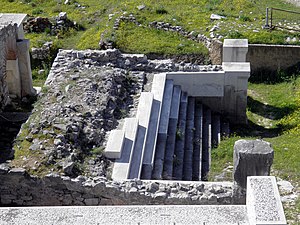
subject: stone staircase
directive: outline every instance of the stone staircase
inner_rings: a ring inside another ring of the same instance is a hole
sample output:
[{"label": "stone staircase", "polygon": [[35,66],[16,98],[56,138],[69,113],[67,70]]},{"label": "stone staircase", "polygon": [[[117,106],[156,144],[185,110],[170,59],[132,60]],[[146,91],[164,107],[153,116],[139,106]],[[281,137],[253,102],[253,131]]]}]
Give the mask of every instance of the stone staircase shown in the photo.
[{"label": "stone staircase", "polygon": [[112,175],[113,180],[135,179],[133,178],[149,180],[153,179],[197,181],[202,180],[207,180],[207,175],[210,169],[211,157],[211,150],[219,144],[222,133],[227,136],[229,132],[229,125],[218,113],[214,113],[210,108],[202,104],[200,100],[196,97],[188,96],[187,92],[182,91],[181,86],[174,84],[173,79],[167,79],[166,74],[156,74],[154,78],[151,92],[142,92],[137,111],[136,118],[126,118],[122,130],[113,130],[110,134],[105,151],[106,156],[115,160]]}]

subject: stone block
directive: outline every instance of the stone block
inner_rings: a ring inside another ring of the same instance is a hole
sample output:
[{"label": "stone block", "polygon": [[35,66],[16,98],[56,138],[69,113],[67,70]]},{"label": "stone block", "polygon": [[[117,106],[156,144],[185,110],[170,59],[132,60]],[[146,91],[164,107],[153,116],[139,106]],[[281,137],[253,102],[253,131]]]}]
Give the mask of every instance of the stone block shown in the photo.
[{"label": "stone block", "polygon": [[[78,206],[68,207],[34,207],[12,208],[4,207],[0,208],[0,218],[4,218],[12,224],[70,224],[74,225],[91,224],[100,224],[104,225],[119,224],[202,224],[209,224],[244,225],[248,224],[247,217],[247,211],[245,206],[222,206],[210,205],[206,206],[194,205],[140,205],[122,206],[114,205],[112,206],[98,206],[82,207]],[[101,199],[102,204],[110,204],[114,203],[109,199]]]},{"label": "stone block", "polygon": [[153,163],[154,163],[154,157],[156,142],[160,116],[161,115],[162,103],[164,94],[166,79],[166,74],[158,74],[154,75],[152,86],[151,93],[153,93],[153,97],[152,110],[150,118],[150,120],[148,128],[146,141],[143,158],[142,179],[151,179]]},{"label": "stone block", "polygon": [[246,39],[225,39],[223,45],[223,62],[246,62],[246,57],[248,50],[248,40]]},{"label": "stone block", "polygon": [[112,130],[109,136],[109,137],[104,153],[107,158],[120,158],[123,146],[124,140],[124,131],[122,130]]},{"label": "stone block", "polygon": [[167,79],[172,79],[176,85],[180,85],[182,91],[187,92],[189,96],[200,97],[200,96],[205,97],[220,97],[224,95],[224,71],[212,71],[214,72],[208,71],[210,72],[173,72],[167,73]]},{"label": "stone block", "polygon": [[139,121],[137,134],[134,147],[130,157],[130,165],[128,178],[131,179],[136,178],[140,178],[141,174],[143,157],[147,134],[147,130],[149,126],[149,123],[152,110],[153,98],[153,94],[148,92],[142,92],[141,95],[137,111],[137,116],[136,116],[138,120]]},{"label": "stone block", "polygon": [[270,173],[270,169],[273,162],[274,152],[269,143],[262,140],[239,140],[235,142],[234,149],[234,170],[233,174],[234,178],[234,199],[235,203],[245,203],[245,195],[247,184],[247,176],[268,176]]},{"label": "stone block", "polygon": [[22,39],[24,38],[23,23],[25,20],[27,16],[27,14],[11,13],[0,13],[0,25],[2,24],[6,24],[11,23],[16,24],[18,28],[18,39]]},{"label": "stone block", "polygon": [[6,63],[6,74],[7,72],[6,81],[8,86],[9,94],[15,96],[19,98],[21,98],[21,81],[19,69],[19,60],[17,59],[15,60],[7,60]]},{"label": "stone block", "polygon": [[125,121],[124,126],[123,128],[125,137],[124,142],[123,148],[120,159],[119,159],[115,161],[112,173],[112,179],[117,180],[122,180],[127,179],[129,170],[129,162],[131,153],[133,150],[138,129],[138,119],[134,118],[126,118]]},{"label": "stone block", "polygon": [[231,123],[239,124],[243,124],[247,123],[246,109],[247,105],[247,94],[248,80],[250,76],[250,63],[230,62],[223,62],[223,68],[225,72],[224,81],[224,94],[222,106],[223,110],[223,113],[227,114],[229,119]]},{"label": "stone block", "polygon": [[247,212],[250,224],[262,225],[264,224],[273,225],[271,224],[283,225],[287,224],[282,205],[275,177],[271,176],[251,176],[247,178]]},{"label": "stone block", "polygon": [[19,40],[17,43],[17,51],[19,62],[19,68],[21,80],[21,84],[22,96],[32,96],[36,94],[36,92],[34,88],[33,87],[32,80],[32,76],[30,59],[29,50],[30,44],[29,40]]}]

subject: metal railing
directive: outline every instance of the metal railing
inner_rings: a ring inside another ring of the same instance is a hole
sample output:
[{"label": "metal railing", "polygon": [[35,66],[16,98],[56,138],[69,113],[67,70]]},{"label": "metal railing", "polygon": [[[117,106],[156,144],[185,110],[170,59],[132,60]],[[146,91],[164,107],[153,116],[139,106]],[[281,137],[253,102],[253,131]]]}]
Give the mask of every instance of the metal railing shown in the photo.
[{"label": "metal railing", "polygon": [[265,27],[266,29],[270,29],[279,28],[289,30],[300,31],[300,12],[296,12],[296,11],[282,9],[276,8],[266,8],[266,22]]}]

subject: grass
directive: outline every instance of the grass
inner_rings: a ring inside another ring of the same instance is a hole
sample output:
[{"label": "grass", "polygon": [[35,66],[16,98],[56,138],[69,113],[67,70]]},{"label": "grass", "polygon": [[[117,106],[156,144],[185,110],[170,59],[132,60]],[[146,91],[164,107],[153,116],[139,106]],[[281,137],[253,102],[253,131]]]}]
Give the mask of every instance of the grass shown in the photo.
[{"label": "grass", "polygon": [[[232,164],[233,158],[233,147],[236,140],[243,139],[262,139],[271,143],[274,150],[274,160],[272,168],[271,175],[290,181],[299,192],[300,186],[300,165],[299,161],[300,157],[300,148],[299,144],[300,128],[300,78],[293,77],[288,81],[272,84],[256,83],[249,83],[247,116],[249,121],[248,125],[235,127],[233,128],[234,134],[230,137],[222,141],[218,148],[212,150],[212,162],[210,178],[212,181],[214,176],[221,173],[227,166]],[[288,219],[294,219],[295,224],[300,222],[296,214],[300,212],[300,200],[293,206],[284,205],[286,213]]]},{"label": "grass", "polygon": [[[141,1],[129,0],[118,1],[116,0],[109,1],[101,0],[83,0],[73,1],[69,4],[63,4],[64,1],[54,0],[47,1],[43,0],[2,0],[0,12],[21,13],[55,19],[59,12],[63,11],[67,12],[69,18],[84,27],[83,31],[71,31],[57,37],[47,33],[26,35],[31,41],[33,46],[37,47],[47,41],[57,42],[59,47],[65,48],[88,49],[97,49],[101,33],[106,32],[108,38],[115,38],[115,32],[112,28],[115,19],[125,13],[128,14],[132,13],[136,18],[138,22],[145,26],[154,21],[162,21],[181,26],[188,31],[194,31],[209,35],[209,29],[218,23],[221,29],[215,32],[224,37],[244,37],[249,39],[250,43],[284,43],[287,36],[294,37],[299,35],[289,33],[285,31],[269,31],[261,29],[265,22],[265,11],[266,7],[274,7],[292,10],[296,10],[294,6],[278,0],[264,0],[260,1],[248,0],[204,0],[200,1],[190,0],[185,1],[173,0],[175,1],[167,0],[160,1],[146,0]],[[170,51],[170,46],[164,45],[164,38],[159,41],[151,28],[146,28],[145,33],[151,35],[143,35],[144,42],[151,44],[158,53],[166,51]],[[128,42],[124,42],[123,36],[119,31],[116,40],[118,46],[125,50]],[[126,27],[130,27],[131,36],[138,37],[141,33],[141,29],[127,24]],[[210,21],[210,15],[212,13],[226,16],[226,19],[222,21]],[[292,14],[284,14],[280,13],[276,18],[295,21],[295,16]],[[138,47],[135,49],[128,49],[140,53],[144,51],[143,47],[139,45],[143,43],[137,43]],[[175,44],[172,51],[181,55],[181,49],[177,49]],[[160,37],[164,36],[168,37],[171,35],[167,32],[161,32]],[[146,6],[144,10],[140,10],[136,7],[142,4]],[[187,48],[184,52],[192,53],[195,51],[191,48]],[[113,15],[111,20],[107,19],[109,14]],[[126,32],[123,28],[120,32]],[[176,38],[178,42],[181,38]]]},{"label": "grass", "polygon": [[135,24],[129,23],[122,23],[119,30],[116,33],[116,46],[122,51],[132,53],[138,52],[146,54],[154,53],[159,54],[173,55],[178,54],[187,54],[191,53],[196,54],[203,54],[207,55],[208,51],[202,43],[198,43],[191,41],[172,32],[167,32],[159,30],[153,29],[149,29],[141,27],[137,27]]}]

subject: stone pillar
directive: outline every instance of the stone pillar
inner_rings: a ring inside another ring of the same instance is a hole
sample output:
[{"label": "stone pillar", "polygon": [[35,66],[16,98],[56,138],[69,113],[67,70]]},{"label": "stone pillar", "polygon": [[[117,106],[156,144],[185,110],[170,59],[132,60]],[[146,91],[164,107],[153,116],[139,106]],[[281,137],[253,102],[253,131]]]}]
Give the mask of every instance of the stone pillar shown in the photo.
[{"label": "stone pillar", "polygon": [[10,97],[15,98],[21,98],[21,80],[20,76],[19,69],[18,59],[14,60],[7,60],[6,63],[6,81],[8,88],[8,90]]},{"label": "stone pillar", "polygon": [[226,39],[224,40],[223,49],[223,62],[246,62],[246,55],[248,51],[248,40],[246,39]]},{"label": "stone pillar", "polygon": [[270,176],[270,168],[273,162],[274,152],[269,143],[261,140],[239,140],[235,142],[233,159],[234,163],[234,170],[233,174],[234,180],[234,191],[233,189],[234,203],[237,204],[245,204],[246,198],[247,176]]},{"label": "stone pillar", "polygon": [[248,80],[250,76],[250,63],[228,62],[223,62],[223,68],[225,72],[224,81],[224,86],[223,109],[223,113],[226,114],[231,123],[239,124],[243,124],[247,123],[246,109],[247,105],[247,94]]},{"label": "stone pillar", "polygon": [[30,45],[29,40],[18,40],[17,43],[17,51],[19,62],[19,68],[21,80],[21,84],[22,96],[30,96],[35,95],[35,90],[33,89],[32,80],[31,66],[30,62],[29,49]]}]

